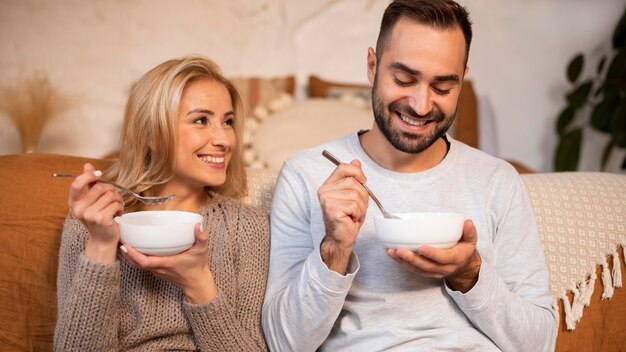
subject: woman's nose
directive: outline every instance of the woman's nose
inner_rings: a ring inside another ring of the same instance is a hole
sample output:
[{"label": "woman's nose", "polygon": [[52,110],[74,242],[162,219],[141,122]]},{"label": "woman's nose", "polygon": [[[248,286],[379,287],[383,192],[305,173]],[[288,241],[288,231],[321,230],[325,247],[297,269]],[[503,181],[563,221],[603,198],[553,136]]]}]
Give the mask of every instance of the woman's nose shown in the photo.
[{"label": "woman's nose", "polygon": [[211,133],[211,144],[215,146],[230,147],[229,139],[227,135],[227,132],[224,127],[220,125],[210,129]]}]

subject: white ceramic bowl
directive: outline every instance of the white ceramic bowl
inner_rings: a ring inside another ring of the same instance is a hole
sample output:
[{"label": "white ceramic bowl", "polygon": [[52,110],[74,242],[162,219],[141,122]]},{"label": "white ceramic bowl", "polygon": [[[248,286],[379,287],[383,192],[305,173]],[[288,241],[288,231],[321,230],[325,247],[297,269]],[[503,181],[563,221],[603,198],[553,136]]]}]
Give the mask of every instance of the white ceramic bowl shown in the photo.
[{"label": "white ceramic bowl", "polygon": [[196,213],[181,211],[140,211],[138,212],[128,213],[114,219],[120,226],[121,243],[130,245],[140,252],[145,254],[161,256],[173,255],[181,252],[191,247],[195,241],[194,232],[194,226],[202,221],[202,216]]},{"label": "white ceramic bowl", "polygon": [[396,214],[400,219],[375,218],[375,225],[378,238],[384,243],[387,248],[405,248],[413,250],[417,249],[422,245],[427,245],[437,248],[448,248],[456,244],[461,237],[465,218],[462,214],[450,212],[422,212],[420,213],[400,213]]}]

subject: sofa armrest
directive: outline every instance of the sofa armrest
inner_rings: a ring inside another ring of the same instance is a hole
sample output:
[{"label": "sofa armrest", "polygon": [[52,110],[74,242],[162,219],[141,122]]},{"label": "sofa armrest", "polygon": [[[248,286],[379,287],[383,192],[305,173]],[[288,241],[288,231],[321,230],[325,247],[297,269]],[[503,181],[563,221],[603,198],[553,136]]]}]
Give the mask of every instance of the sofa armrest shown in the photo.
[{"label": "sofa armrest", "polygon": [[1,244],[0,249],[0,290],[0,344],[3,350],[36,351],[51,351],[56,317],[56,277],[58,262],[58,252],[63,222],[68,212],[67,197],[70,180],[50,177],[52,172],[81,173],[84,162],[92,162],[96,167],[104,168],[108,165],[106,161],[59,155],[34,153],[0,156],[0,225]]},{"label": "sofa armrest", "polygon": [[522,175],[532,204],[550,275],[550,289],[555,299],[555,307],[559,308],[560,324],[557,339],[557,350],[577,350],[582,346],[592,346],[594,350],[626,345],[626,292],[621,288],[624,262],[622,247],[626,245],[626,176],[599,172],[575,172],[571,173],[543,173]]}]

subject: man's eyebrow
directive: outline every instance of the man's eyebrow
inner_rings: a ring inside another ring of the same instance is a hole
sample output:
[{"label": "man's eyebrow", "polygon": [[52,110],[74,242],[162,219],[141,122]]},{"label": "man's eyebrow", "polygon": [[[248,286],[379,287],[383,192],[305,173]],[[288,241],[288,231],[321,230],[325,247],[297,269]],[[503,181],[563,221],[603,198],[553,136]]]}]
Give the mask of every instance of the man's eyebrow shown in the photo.
[{"label": "man's eyebrow", "polygon": [[[407,66],[403,64],[398,62],[394,62],[389,65],[389,68],[395,70],[399,70],[407,73],[414,76],[418,77],[422,75],[420,71],[412,69]],[[434,76],[434,82],[452,82],[457,83],[461,80],[457,74],[451,74],[449,75]]]},{"label": "man's eyebrow", "polygon": [[434,81],[437,82],[452,82],[457,83],[460,81],[459,76],[455,74],[450,74],[452,75],[435,76]]},{"label": "man's eyebrow", "polygon": [[401,63],[397,62],[392,62],[389,66],[390,69],[403,71],[411,75],[416,76],[421,76],[421,72],[410,68],[407,66]]}]

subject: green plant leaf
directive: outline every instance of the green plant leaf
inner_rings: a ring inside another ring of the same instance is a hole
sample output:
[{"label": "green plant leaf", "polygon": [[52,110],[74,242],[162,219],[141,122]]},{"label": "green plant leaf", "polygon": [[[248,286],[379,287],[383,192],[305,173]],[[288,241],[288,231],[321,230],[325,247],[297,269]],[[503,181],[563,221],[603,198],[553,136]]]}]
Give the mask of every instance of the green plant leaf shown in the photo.
[{"label": "green plant leaf", "polygon": [[579,86],[572,92],[566,95],[566,98],[569,104],[572,109],[576,110],[584,105],[587,101],[590,92],[593,86],[593,83],[590,79]]},{"label": "green plant leaf", "polygon": [[605,84],[601,84],[596,91],[593,96],[596,97],[597,97],[604,91],[606,86]]},{"label": "green plant leaf", "polygon": [[612,40],[613,48],[615,49],[622,48],[626,47],[626,8],[614,31]]},{"label": "green plant leaf", "polygon": [[584,65],[584,56],[581,52],[572,59],[568,65],[567,70],[567,77],[570,83],[575,83],[579,76],[582,71],[582,69]]},{"label": "green plant leaf", "polygon": [[606,75],[606,85],[612,84],[612,81],[617,81],[622,80],[626,78],[626,51],[622,51],[615,55],[612,60]]},{"label": "green plant leaf", "polygon": [[622,148],[626,148],[626,96],[622,96],[620,107],[616,117],[613,121],[611,128],[614,141],[617,146]]},{"label": "green plant leaf", "polygon": [[611,132],[614,121],[617,117],[619,110],[619,103],[620,105],[619,97],[616,92],[610,90],[604,97],[593,109],[589,124],[595,129],[602,132],[609,133]]},{"label": "green plant leaf", "polygon": [[597,66],[597,74],[599,75],[601,74],[606,62],[607,57],[605,56],[603,56],[599,62]]},{"label": "green plant leaf", "polygon": [[560,114],[557,120],[557,124],[556,129],[558,135],[562,137],[564,134],[565,130],[567,127],[575,117],[575,112],[572,108],[568,107],[566,107]]},{"label": "green plant leaf", "polygon": [[607,144],[604,149],[602,156],[601,163],[601,170],[604,171],[606,167],[606,165],[612,153],[614,146],[615,146],[614,139],[611,139]]},{"label": "green plant leaf", "polygon": [[564,135],[561,139],[559,144],[558,144],[555,156],[555,171],[574,171],[577,169],[579,160],[582,138],[582,128],[576,128]]}]

